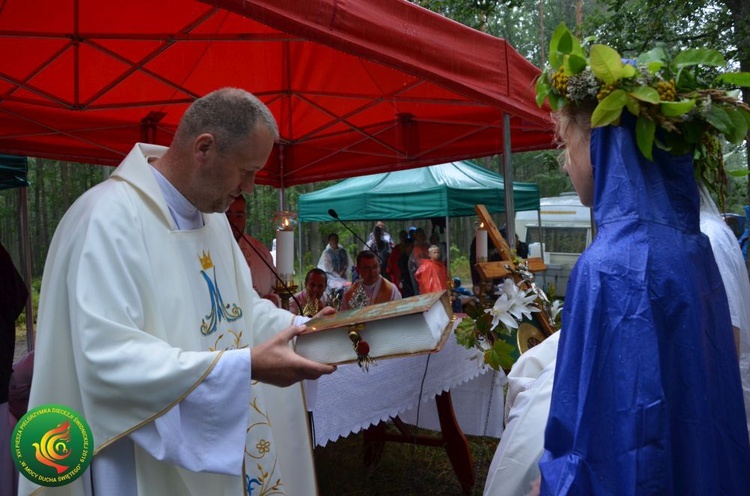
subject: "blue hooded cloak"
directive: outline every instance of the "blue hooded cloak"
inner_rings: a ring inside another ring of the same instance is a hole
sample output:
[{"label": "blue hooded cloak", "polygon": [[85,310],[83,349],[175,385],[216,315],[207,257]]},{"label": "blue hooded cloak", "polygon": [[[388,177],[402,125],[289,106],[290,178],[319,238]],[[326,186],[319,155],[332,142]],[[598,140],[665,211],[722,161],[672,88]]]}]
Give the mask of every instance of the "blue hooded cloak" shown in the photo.
[{"label": "blue hooded cloak", "polygon": [[541,494],[674,495],[750,495],[750,454],[738,364],[726,296],[708,238],[699,231],[699,193],[693,177],[692,156],[675,157],[656,149],[653,163],[637,151],[632,119],[623,118],[623,125],[593,129],[590,149],[594,176],[594,215],[598,228],[597,237],[575,265],[568,285],[551,408],[545,435],[545,452],[539,464],[542,475]]}]

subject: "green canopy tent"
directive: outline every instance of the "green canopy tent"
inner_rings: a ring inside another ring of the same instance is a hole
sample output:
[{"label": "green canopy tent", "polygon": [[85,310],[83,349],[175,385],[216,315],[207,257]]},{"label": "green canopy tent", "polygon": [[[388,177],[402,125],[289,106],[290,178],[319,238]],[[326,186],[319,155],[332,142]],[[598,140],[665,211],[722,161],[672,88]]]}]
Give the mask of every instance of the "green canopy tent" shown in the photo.
[{"label": "green canopy tent", "polygon": [[[476,215],[474,208],[477,204],[484,204],[490,213],[505,213],[505,184],[502,176],[471,162],[458,161],[428,167],[349,178],[333,186],[314,192],[300,195],[298,201],[298,214],[300,222],[321,222],[333,220],[328,210],[334,209],[340,220],[399,220],[446,217],[446,239],[450,239],[450,229],[449,218]],[[516,211],[539,210],[540,196],[537,184],[513,182],[513,199]],[[449,252],[445,257],[449,264]]]},{"label": "green canopy tent", "polygon": [[[475,215],[474,205],[484,204],[492,214],[505,212],[504,180],[500,175],[468,161],[458,161],[415,169],[349,178],[333,186],[314,192],[300,195],[298,202],[298,213],[300,222],[331,221],[329,209],[334,209],[341,220],[388,220],[470,216]],[[515,211],[539,210],[540,197],[537,185],[526,183],[513,183]]]}]

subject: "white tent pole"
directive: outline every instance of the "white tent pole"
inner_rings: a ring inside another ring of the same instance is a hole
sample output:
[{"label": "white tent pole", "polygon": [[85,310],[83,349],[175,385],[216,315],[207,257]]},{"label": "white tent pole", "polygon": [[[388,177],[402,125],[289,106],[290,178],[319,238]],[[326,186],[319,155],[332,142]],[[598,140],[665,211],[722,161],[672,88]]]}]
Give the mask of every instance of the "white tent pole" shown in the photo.
[{"label": "white tent pole", "polygon": [[298,241],[298,247],[297,257],[298,265],[297,278],[300,282],[298,287],[304,289],[304,278],[305,274],[303,274],[302,247],[302,232],[301,234],[302,227],[302,223],[298,223],[297,235]]},{"label": "white tent pole", "polygon": [[286,210],[285,185],[284,157],[284,144],[277,144],[279,151],[279,170],[280,184],[278,190],[278,205],[280,211]]}]

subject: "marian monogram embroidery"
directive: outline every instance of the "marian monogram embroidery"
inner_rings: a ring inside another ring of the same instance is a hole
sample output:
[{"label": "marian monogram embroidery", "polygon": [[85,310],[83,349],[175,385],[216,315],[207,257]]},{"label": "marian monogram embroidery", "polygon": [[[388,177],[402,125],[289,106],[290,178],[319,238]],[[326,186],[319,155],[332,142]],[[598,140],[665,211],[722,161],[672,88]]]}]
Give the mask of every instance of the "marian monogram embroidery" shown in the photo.
[{"label": "marian monogram embroidery", "polygon": [[[202,267],[201,274],[208,285],[208,289],[211,301],[211,311],[202,319],[200,330],[203,335],[209,335],[217,331],[219,323],[224,319],[228,322],[234,322],[242,316],[242,309],[235,303],[225,305],[216,278],[216,271],[209,252],[204,252],[198,256]],[[206,272],[213,269],[211,276]]]},{"label": "marian monogram embroidery", "polygon": [[[286,494],[273,437],[269,415],[263,400],[262,386],[254,380],[250,389],[249,413],[245,451],[244,475],[246,495],[251,496],[282,496]],[[212,343],[205,343],[208,349],[213,351],[246,348],[250,345],[252,333],[247,334],[243,325],[238,329],[231,329],[231,324],[243,316],[243,310],[237,303],[225,304],[220,291],[216,270],[209,252],[202,251],[198,257],[202,268],[201,273],[207,285],[211,303],[210,312],[201,319],[200,331],[203,336],[211,336]]]}]

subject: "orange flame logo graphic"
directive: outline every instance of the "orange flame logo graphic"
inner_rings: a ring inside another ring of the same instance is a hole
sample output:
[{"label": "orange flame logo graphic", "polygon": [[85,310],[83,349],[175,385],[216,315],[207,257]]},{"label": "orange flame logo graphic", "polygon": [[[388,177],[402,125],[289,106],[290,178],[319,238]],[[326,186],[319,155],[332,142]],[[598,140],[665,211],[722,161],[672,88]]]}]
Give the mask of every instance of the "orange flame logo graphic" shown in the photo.
[{"label": "orange flame logo graphic", "polygon": [[58,474],[65,472],[69,467],[56,462],[64,460],[71,454],[66,442],[70,441],[70,424],[67,420],[45,433],[39,443],[31,443],[36,451],[36,459],[43,464],[55,468]]}]

